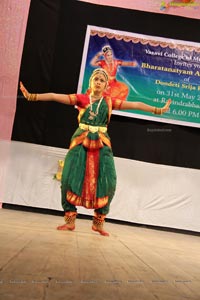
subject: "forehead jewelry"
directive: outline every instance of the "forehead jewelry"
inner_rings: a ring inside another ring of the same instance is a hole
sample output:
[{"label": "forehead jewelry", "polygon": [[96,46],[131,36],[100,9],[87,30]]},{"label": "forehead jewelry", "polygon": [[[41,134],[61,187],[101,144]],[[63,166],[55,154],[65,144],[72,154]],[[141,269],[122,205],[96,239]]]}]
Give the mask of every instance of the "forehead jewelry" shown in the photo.
[{"label": "forehead jewelry", "polygon": [[95,112],[92,111],[92,102],[91,95],[89,96],[90,102],[90,106],[89,115],[88,119],[93,120],[95,116],[96,118],[97,114],[98,116],[99,108],[103,99],[103,97],[101,97],[98,104]]},{"label": "forehead jewelry", "polygon": [[104,69],[100,68],[98,68],[94,70],[91,76],[90,80],[92,80],[93,77],[97,74],[102,74],[105,78],[107,82],[109,78],[108,79],[108,74],[107,73]]}]

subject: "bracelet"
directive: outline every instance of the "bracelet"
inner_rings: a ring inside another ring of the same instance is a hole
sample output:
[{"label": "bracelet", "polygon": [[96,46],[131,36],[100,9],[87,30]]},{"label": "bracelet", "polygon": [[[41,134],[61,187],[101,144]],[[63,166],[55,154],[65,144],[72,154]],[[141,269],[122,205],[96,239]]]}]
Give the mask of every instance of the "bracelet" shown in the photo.
[{"label": "bracelet", "polygon": [[153,113],[156,114],[161,115],[162,113],[162,108],[160,108],[154,107],[154,109]]},{"label": "bracelet", "polygon": [[28,101],[37,101],[37,94],[29,94],[29,96],[27,98]]}]

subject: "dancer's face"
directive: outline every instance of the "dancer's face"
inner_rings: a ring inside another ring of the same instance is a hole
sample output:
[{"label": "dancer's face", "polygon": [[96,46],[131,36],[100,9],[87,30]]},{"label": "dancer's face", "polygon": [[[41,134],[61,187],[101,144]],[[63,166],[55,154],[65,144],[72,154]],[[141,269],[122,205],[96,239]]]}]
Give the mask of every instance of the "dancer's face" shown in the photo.
[{"label": "dancer's face", "polygon": [[111,50],[109,50],[105,53],[105,57],[106,61],[111,62],[113,59],[113,54]]},{"label": "dancer's face", "polygon": [[92,77],[90,81],[90,86],[93,92],[96,92],[101,93],[105,90],[107,85],[107,81],[105,77],[102,73],[98,72],[100,73],[97,73],[93,76]]}]

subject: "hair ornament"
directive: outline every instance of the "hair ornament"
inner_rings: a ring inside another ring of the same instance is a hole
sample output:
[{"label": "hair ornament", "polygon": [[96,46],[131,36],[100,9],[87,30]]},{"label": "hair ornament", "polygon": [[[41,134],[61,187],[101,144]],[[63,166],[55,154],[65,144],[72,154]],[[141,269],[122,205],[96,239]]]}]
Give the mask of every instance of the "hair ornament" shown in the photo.
[{"label": "hair ornament", "polygon": [[108,51],[112,51],[112,49],[109,45],[105,45],[102,49],[102,52],[105,53]]}]

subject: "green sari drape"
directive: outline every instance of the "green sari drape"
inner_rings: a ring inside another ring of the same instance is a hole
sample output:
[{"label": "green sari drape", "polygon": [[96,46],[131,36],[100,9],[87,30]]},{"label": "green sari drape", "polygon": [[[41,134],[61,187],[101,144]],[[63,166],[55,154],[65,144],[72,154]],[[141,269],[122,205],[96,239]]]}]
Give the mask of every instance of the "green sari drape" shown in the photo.
[{"label": "green sari drape", "polygon": [[[110,140],[108,133],[102,133],[96,132],[94,133],[78,128],[72,136],[70,149],[66,156],[61,180],[62,200],[62,204],[64,211],[73,210],[75,206],[82,206],[89,208],[100,209],[98,208],[106,207],[106,213],[108,212],[110,203],[114,195],[116,187],[116,174],[112,150],[109,144]],[[80,119],[80,123],[96,126],[106,127],[108,122],[108,106],[104,98],[99,108],[98,115],[92,120],[89,119],[89,107],[86,108]],[[93,104],[93,111],[96,111],[98,101]]]}]

